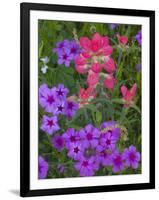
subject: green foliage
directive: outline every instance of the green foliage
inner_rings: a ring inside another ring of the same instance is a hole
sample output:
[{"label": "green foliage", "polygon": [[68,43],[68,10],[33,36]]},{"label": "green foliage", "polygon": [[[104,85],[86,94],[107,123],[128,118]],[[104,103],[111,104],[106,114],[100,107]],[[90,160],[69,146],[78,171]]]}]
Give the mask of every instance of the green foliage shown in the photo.
[{"label": "green foliage", "polygon": [[[141,73],[137,72],[135,68],[136,64],[141,62],[141,50],[134,38],[134,37],[141,28],[140,26],[134,25],[125,25],[123,24],[119,26],[114,30],[110,29],[109,24],[94,23],[84,22],[86,23],[78,22],[50,21],[51,20],[39,20],[38,27],[38,40],[39,50],[38,54],[39,60],[38,62],[39,70],[38,74],[39,78],[39,86],[43,83],[47,83],[49,87],[62,83],[69,89],[69,94],[78,96],[79,88],[86,88],[86,76],[78,74],[75,69],[74,63],[72,62],[70,67],[67,68],[63,65],[58,65],[57,60],[57,55],[52,50],[56,45],[57,42],[65,39],[71,40],[75,37],[74,30],[76,30],[77,37],[86,36],[91,38],[93,33],[97,32],[104,36],[107,35],[110,39],[110,43],[113,47],[113,52],[112,56],[117,66],[117,70],[115,76],[117,80],[116,86],[115,86],[113,91],[109,91],[106,89],[100,92],[100,96],[98,96],[89,104],[85,105],[79,109],[74,117],[70,121],[61,115],[60,121],[62,129],[57,133],[61,134],[69,128],[71,127],[78,130],[87,124],[91,123],[98,128],[103,121],[114,120],[127,129],[128,133],[128,141],[120,142],[119,149],[129,145],[134,144],[140,152],[141,150]],[[48,175],[48,178],[78,176],[78,173],[73,168],[74,161],[66,159],[67,155],[66,151],[58,152],[50,143],[51,135],[50,137],[39,130],[39,154],[49,159],[50,167]],[[135,104],[125,109],[121,96],[120,87],[125,84],[130,89],[134,83],[137,83],[137,94],[135,100]],[[118,32],[121,35],[125,35],[130,39],[126,47],[119,47],[116,35]],[[39,59],[46,56],[49,56],[48,69],[46,74],[41,73],[41,68],[43,64]],[[95,174],[98,175],[113,175],[112,170],[108,168],[103,168]],[[121,173],[124,174],[141,173],[141,166],[138,170],[126,169]],[[64,174],[60,174],[57,169],[59,163],[63,164],[66,169]],[[41,118],[44,112],[39,105],[39,127],[41,122]],[[102,95],[104,92],[108,97]]]}]

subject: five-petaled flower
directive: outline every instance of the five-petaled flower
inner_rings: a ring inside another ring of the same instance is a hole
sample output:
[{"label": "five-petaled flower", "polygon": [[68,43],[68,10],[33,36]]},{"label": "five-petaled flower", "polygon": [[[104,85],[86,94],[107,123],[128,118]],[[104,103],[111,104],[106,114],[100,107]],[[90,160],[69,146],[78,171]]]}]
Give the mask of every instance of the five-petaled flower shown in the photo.
[{"label": "five-petaled flower", "polygon": [[57,116],[47,117],[49,116],[43,115],[42,122],[40,129],[47,133],[47,134],[51,135],[55,132],[59,130],[60,128],[58,124],[58,120]]}]

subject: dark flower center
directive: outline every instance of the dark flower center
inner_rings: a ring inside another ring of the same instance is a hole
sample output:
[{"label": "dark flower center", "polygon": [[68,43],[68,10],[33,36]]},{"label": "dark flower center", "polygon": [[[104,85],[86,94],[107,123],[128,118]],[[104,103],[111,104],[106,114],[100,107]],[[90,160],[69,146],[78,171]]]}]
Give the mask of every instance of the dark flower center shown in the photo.
[{"label": "dark flower center", "polygon": [[58,105],[58,111],[62,112],[64,108],[61,104],[59,107]]},{"label": "dark flower center", "polygon": [[63,57],[64,60],[67,60],[68,56],[67,54],[64,54]]},{"label": "dark flower center", "polygon": [[116,156],[116,158],[114,160],[115,165],[120,165],[122,162],[121,156]]},{"label": "dark flower center", "polygon": [[76,137],[75,136],[71,136],[70,139],[71,142],[75,142],[76,141]]},{"label": "dark flower center", "polygon": [[110,139],[107,139],[106,142],[107,145],[110,145],[111,143]]},{"label": "dark flower center", "polygon": [[134,153],[130,153],[129,157],[131,161],[134,161],[135,159],[135,154]]},{"label": "dark flower center", "polygon": [[87,167],[88,165],[88,161],[84,160],[86,161],[83,161],[82,166]]},{"label": "dark flower center", "polygon": [[87,140],[92,140],[93,138],[93,137],[92,133],[87,133],[86,138],[87,136]]},{"label": "dark flower center", "polygon": [[50,126],[50,129],[53,125],[54,127],[54,123],[53,120],[47,120],[47,126]]},{"label": "dark flower center", "polygon": [[79,148],[77,147],[75,147],[74,150],[75,153],[78,153],[79,152]]},{"label": "dark flower center", "polygon": [[55,92],[57,92],[59,96],[63,96],[64,92],[60,89]]},{"label": "dark flower center", "polygon": [[56,141],[56,143],[60,146],[62,146],[63,142],[59,137]]},{"label": "dark flower center", "polygon": [[74,106],[72,102],[68,102],[68,109],[72,110]]},{"label": "dark flower center", "polygon": [[71,53],[75,54],[76,52],[76,48],[74,47],[71,48]]},{"label": "dark flower center", "polygon": [[55,100],[53,96],[49,96],[48,94],[47,101],[49,104],[52,104]]}]

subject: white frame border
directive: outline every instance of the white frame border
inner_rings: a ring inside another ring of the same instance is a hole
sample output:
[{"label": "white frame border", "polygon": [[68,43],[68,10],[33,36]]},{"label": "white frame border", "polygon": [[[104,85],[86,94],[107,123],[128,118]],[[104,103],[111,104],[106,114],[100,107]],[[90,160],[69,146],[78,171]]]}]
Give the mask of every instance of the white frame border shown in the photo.
[{"label": "white frame border", "polygon": [[[30,11],[30,189],[46,189],[65,188],[90,186],[111,185],[146,183],[150,183],[149,164],[149,147],[150,149],[149,142],[149,95],[149,62],[150,52],[149,35],[150,23],[148,17],[117,16],[113,15],[91,14],[80,13],[76,13],[49,11]],[[142,25],[142,174],[134,175],[125,175],[103,176],[89,177],[67,178],[50,179],[38,180],[38,119],[38,19],[53,20],[72,21],[74,19],[73,21],[93,22],[110,23],[136,24]]]}]

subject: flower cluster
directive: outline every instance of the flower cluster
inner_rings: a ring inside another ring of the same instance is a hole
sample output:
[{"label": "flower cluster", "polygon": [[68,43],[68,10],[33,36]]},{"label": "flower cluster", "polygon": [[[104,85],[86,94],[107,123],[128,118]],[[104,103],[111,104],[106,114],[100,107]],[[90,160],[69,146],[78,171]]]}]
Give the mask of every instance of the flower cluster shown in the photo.
[{"label": "flower cluster", "polygon": [[70,41],[68,40],[64,40],[56,43],[56,48],[52,49],[54,50],[52,51],[58,55],[58,63],[59,65],[63,64],[67,67],[71,66],[70,65],[70,62],[76,59],[76,58],[80,52],[80,50],[79,46],[75,40]]},{"label": "flower cluster", "polygon": [[58,124],[58,115],[64,115],[68,117],[66,118],[72,118],[75,114],[78,109],[78,103],[67,98],[69,91],[67,88],[65,88],[63,84],[60,84],[56,87],[49,88],[47,85],[48,84],[42,84],[39,88],[39,103],[44,110],[44,111],[52,114],[52,116],[50,117],[46,115],[43,115],[41,127],[41,131],[42,130],[50,135],[54,132],[59,130],[60,128]]},{"label": "flower cluster", "polygon": [[[114,61],[111,55],[113,51],[112,47],[109,43],[109,38],[106,36],[102,36],[98,33],[95,33],[92,38],[91,41],[89,38],[85,37],[81,37],[80,39],[80,43],[82,50],[78,57],[75,59],[76,69],[78,73],[83,74],[88,73],[87,80],[88,88],[95,88],[98,83],[99,83],[101,79],[101,75],[104,76],[104,86],[109,89],[113,89],[114,85],[116,82],[115,78],[114,78],[113,74],[116,70],[116,66]],[[101,72],[104,71],[104,73]]]},{"label": "flower cluster", "polygon": [[120,129],[115,121],[109,121],[101,124],[100,128],[96,128],[91,124],[86,125],[85,127],[77,131],[76,132],[73,128],[69,128],[66,132],[61,135],[55,135],[51,140],[53,147],[60,151],[64,148],[68,149],[67,150],[67,155],[69,158],[74,160],[74,169],[78,171],[80,176],[92,176],[99,170],[103,167],[112,167],[112,172],[117,173],[122,171],[128,167],[135,169],[137,169],[139,164],[140,158],[140,154],[133,145],[132,145],[127,148],[125,148],[121,153],[118,149],[118,143],[122,136],[122,130]]}]

